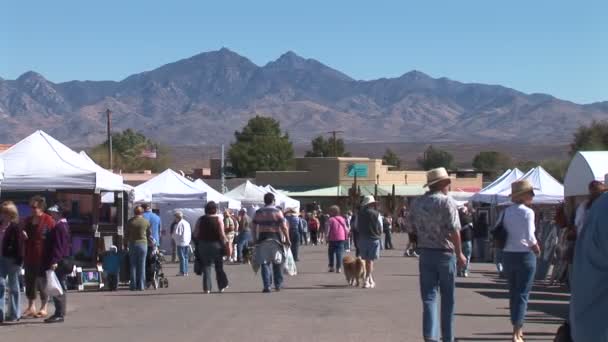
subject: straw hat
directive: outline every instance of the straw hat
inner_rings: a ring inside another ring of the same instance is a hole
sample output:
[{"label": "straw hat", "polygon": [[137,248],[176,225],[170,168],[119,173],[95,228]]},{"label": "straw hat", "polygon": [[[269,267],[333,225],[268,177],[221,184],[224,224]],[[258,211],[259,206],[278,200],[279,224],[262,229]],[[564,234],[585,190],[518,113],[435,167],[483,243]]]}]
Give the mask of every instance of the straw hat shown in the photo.
[{"label": "straw hat", "polygon": [[516,199],[520,196],[530,192],[534,195],[534,189],[532,184],[527,180],[522,180],[520,181],[516,181],[511,184],[511,190],[512,188],[511,195],[510,195],[512,199]]},{"label": "straw hat", "polygon": [[294,209],[296,208],[288,208],[285,210],[285,214],[294,214],[298,212]]},{"label": "straw hat", "polygon": [[424,185],[424,187],[427,187],[437,183],[444,180],[450,180],[452,179],[445,168],[442,167],[440,168],[433,169],[427,172],[427,184]]},{"label": "straw hat", "polygon": [[62,211],[61,207],[60,206],[56,204],[47,209],[47,212],[52,213],[61,213]]},{"label": "straw hat", "polygon": [[361,206],[367,206],[371,204],[376,203],[374,196],[369,195],[364,197],[361,203]]}]

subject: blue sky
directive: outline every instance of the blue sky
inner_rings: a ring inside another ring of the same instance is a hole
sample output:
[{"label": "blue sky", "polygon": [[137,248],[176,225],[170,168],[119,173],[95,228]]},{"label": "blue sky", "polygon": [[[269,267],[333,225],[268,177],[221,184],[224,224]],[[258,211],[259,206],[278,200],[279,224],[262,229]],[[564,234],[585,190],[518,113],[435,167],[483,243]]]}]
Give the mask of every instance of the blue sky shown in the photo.
[{"label": "blue sky", "polygon": [[480,0],[358,1],[287,1],[211,1],[65,0],[55,1],[5,0],[0,11],[0,78],[13,79],[28,70],[35,70],[54,82],[73,80],[115,80],[202,52],[227,47],[262,65],[290,49],[305,57],[314,58],[357,79],[370,79],[398,76],[415,68],[434,77],[448,77],[459,81],[501,84],[526,92],[542,92],[579,103],[608,101],[608,1],[515,0],[505,1]]}]

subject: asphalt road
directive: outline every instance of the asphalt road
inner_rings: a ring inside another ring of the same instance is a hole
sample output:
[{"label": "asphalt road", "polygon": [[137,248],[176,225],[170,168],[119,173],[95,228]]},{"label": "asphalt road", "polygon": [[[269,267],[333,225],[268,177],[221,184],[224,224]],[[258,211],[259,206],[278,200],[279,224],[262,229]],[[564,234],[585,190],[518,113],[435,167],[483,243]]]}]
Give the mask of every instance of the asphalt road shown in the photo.
[{"label": "asphalt road", "polygon": [[[417,258],[403,258],[403,250],[384,251],[376,269],[377,288],[373,289],[347,288],[342,274],[327,273],[327,254],[325,246],[302,248],[298,276],[286,278],[286,288],[279,293],[263,294],[260,276],[255,276],[248,265],[230,265],[226,267],[232,287],[224,293],[202,294],[201,277],[174,277],[176,264],[165,265],[165,272],[170,275],[170,288],[136,293],[123,290],[116,292],[91,292],[69,293],[68,315],[64,324],[46,325],[39,320],[26,320],[16,324],[0,326],[0,342],[50,341],[57,342],[99,342],[128,341],[133,342],[246,341],[421,341],[421,305],[419,297]],[[458,280],[456,311],[456,335],[459,341],[510,341],[510,328],[507,296],[505,285],[497,279],[490,264],[474,264],[471,277]],[[553,335],[567,313],[568,296],[562,289],[536,286],[531,301],[525,331],[526,341],[552,341]],[[404,246],[402,235],[394,238],[396,246]]]}]

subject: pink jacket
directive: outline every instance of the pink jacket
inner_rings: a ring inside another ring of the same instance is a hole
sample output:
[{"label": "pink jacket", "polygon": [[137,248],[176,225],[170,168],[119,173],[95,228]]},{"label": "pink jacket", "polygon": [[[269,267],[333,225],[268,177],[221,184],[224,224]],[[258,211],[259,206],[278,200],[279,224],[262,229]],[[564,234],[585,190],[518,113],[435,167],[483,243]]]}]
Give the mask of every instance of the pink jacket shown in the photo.
[{"label": "pink jacket", "polygon": [[342,241],[347,240],[349,231],[345,219],[341,216],[334,216],[329,219],[329,224],[328,241]]}]

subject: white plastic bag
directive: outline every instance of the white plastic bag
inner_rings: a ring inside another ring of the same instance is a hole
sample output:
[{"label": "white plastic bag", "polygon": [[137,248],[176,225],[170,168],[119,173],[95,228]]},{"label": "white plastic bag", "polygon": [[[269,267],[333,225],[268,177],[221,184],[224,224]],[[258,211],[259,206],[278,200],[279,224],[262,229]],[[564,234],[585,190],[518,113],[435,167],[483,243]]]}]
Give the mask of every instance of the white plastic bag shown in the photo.
[{"label": "white plastic bag", "polygon": [[288,276],[293,276],[297,275],[297,269],[295,261],[290,248],[289,247],[285,247],[284,249],[285,259],[284,263],[282,265],[284,275],[285,274],[290,275]]},{"label": "white plastic bag", "polygon": [[63,295],[63,289],[60,282],[58,278],[53,270],[47,270],[46,273],[46,289],[48,296],[52,297],[59,296]]}]

